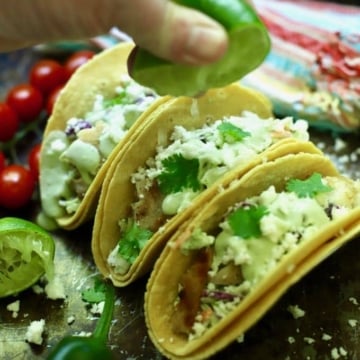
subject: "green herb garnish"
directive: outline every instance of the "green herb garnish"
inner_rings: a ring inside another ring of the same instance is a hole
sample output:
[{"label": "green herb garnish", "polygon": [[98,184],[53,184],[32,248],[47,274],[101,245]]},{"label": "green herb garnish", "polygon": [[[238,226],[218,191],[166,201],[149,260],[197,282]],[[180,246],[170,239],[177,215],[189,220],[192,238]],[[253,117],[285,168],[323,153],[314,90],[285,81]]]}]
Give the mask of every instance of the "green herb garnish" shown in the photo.
[{"label": "green herb garnish", "polygon": [[260,222],[261,218],[268,213],[268,209],[264,206],[249,205],[249,206],[240,207],[228,216],[228,222],[231,228],[235,235],[247,239],[253,237],[257,237],[261,235]]},{"label": "green herb garnish", "polygon": [[246,131],[245,131],[229,122],[222,122],[217,128],[224,142],[231,143],[241,141],[246,137],[250,136],[252,134]]},{"label": "green herb garnish", "polygon": [[119,247],[118,252],[120,256],[130,263],[134,263],[140,252],[144,247],[147,241],[151,238],[153,234],[150,230],[140,227],[136,222],[131,219],[128,219],[121,221],[120,225],[122,230],[122,236],[119,242]]},{"label": "green herb garnish", "polygon": [[191,189],[194,191],[200,190],[201,186],[200,182],[198,178],[199,168],[200,164],[198,159],[186,159],[180,154],[175,154],[163,160],[162,163],[164,170],[157,178],[160,189],[163,194],[169,194],[173,193],[178,192],[184,189]]},{"label": "green herb garnish", "polygon": [[108,99],[104,100],[104,107],[106,108],[111,107],[117,105],[124,105],[131,104],[135,101],[124,91],[120,93],[115,97],[111,99]]},{"label": "green herb garnish", "polygon": [[103,301],[105,301],[106,289],[106,284],[99,279],[97,278],[96,277],[95,282],[93,287],[85,290],[81,293],[82,300],[85,302],[92,303],[99,303]]},{"label": "green herb garnish", "polygon": [[293,179],[289,180],[286,185],[286,190],[289,192],[293,192],[297,194],[299,198],[309,197],[313,197],[318,194],[324,192],[328,192],[332,190],[332,188],[322,183],[322,176],[318,173],[313,173],[309,178],[305,180]]}]

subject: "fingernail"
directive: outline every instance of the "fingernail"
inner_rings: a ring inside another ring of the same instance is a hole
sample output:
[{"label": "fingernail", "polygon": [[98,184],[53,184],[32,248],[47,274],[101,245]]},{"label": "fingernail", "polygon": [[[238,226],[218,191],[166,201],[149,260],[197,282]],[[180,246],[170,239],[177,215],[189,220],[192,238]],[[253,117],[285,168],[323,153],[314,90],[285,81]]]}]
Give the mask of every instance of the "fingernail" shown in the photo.
[{"label": "fingernail", "polygon": [[186,54],[184,54],[186,59],[189,63],[198,64],[205,64],[217,60],[225,53],[227,46],[227,35],[224,29],[219,26],[214,27],[204,26],[198,25],[193,28],[189,37],[186,48]]}]

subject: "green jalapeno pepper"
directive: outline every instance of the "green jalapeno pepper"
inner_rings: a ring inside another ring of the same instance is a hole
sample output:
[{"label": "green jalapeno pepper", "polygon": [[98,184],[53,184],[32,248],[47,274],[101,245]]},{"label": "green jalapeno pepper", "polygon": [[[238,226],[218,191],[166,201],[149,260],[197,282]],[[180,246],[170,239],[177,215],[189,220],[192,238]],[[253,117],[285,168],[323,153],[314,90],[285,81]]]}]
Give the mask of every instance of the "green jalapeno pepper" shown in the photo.
[{"label": "green jalapeno pepper", "polygon": [[114,288],[111,284],[107,283],[105,285],[105,302],[103,310],[93,333],[90,337],[70,336],[64,337],[54,348],[48,357],[47,360],[96,360],[109,360],[114,358],[106,343],[112,319],[115,299],[115,292]]}]

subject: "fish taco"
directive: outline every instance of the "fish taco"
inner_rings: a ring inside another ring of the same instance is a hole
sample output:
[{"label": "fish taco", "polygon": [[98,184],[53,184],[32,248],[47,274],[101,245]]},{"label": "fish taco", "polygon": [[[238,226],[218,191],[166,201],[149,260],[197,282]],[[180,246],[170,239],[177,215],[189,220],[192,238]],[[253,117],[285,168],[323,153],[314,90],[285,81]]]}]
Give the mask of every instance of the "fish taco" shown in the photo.
[{"label": "fish taco", "polygon": [[329,159],[319,154],[298,153],[287,155],[253,168],[206,204],[190,219],[182,224],[170,239],[157,261],[148,281],[145,297],[145,317],[150,337],[161,353],[172,359],[205,359],[222,349],[237,339],[243,339],[244,333],[259,320],[287,289],[339,247],[360,232],[360,182],[341,175]]},{"label": "fish taco", "polygon": [[56,102],[52,113],[45,127],[40,157],[40,194],[42,209],[42,215],[47,221],[65,229],[74,229],[94,215],[100,188],[107,168],[118,151],[124,148],[128,140],[150,113],[169,98],[158,96],[155,92],[136,83],[127,75],[127,58],[134,45],[130,43],[122,43],[98,54],[78,69],[65,86]]},{"label": "fish taco", "polygon": [[321,153],[309,140],[306,121],[293,122],[291,118],[279,119],[273,118],[268,100],[258,93],[238,84],[232,84],[224,88],[209,90],[206,94],[196,99],[185,97],[171,99],[151,113],[147,122],[132,140],[125,152],[119,153],[109,168],[105,177],[94,221],[92,244],[93,257],[98,268],[103,275],[111,278],[115,286],[126,286],[149,271],[170,234],[188,217],[219,191],[230,183],[234,176],[240,176],[252,167],[287,153],[305,152]]}]

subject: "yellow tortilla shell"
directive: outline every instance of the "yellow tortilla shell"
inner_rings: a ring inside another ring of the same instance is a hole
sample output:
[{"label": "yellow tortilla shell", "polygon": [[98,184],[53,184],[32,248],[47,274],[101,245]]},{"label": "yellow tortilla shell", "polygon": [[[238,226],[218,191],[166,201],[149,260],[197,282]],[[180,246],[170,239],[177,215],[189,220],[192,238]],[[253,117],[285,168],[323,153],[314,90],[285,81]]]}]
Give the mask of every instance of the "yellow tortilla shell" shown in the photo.
[{"label": "yellow tortilla shell", "polygon": [[254,166],[292,152],[299,152],[322,153],[312,143],[288,138],[280,141],[273,146],[244,165],[240,166],[232,171],[199,195],[190,207],[173,217],[153,235],[142,250],[140,255],[130,268],[128,272],[122,275],[115,272],[107,261],[108,256],[118,243],[120,236],[119,220],[128,217],[131,212],[131,205],[136,199],[136,188],[130,179],[132,174],[150,158],[156,155],[156,147],[160,143],[164,146],[169,143],[169,138],[174,129],[174,125],[181,125],[188,129],[201,127],[205,122],[210,122],[231,115],[240,115],[245,109],[256,113],[263,118],[271,117],[271,107],[267,100],[257,92],[237,84],[232,84],[224,88],[211,90],[205,95],[197,99],[183,97],[170,100],[153,112],[140,132],[134,137],[126,150],[118,154],[109,168],[104,180],[97,210],[95,215],[92,239],[92,250],[95,263],[100,272],[106,277],[110,277],[115,286],[126,286],[138,278],[149,272],[167,240],[180,224],[188,218],[225,186],[229,184],[234,178],[239,177]]},{"label": "yellow tortilla shell", "polygon": [[260,166],[254,168],[248,172],[239,180],[232,183],[230,187],[213,199],[208,205],[204,205],[194,217],[187,222],[182,224],[170,240],[155,265],[148,282],[145,297],[145,317],[150,337],[159,351],[169,358],[174,359],[205,359],[222,349],[234,341],[258,321],[289,287],[298,281],[307,273],[337,249],[360,232],[360,208],[355,208],[346,216],[332,222],[325,228],[320,231],[314,239],[301,243],[297,249],[285,256],[274,270],[264,279],[255,288],[236,308],[202,336],[190,342],[185,337],[173,331],[171,320],[174,312],[174,304],[178,294],[178,285],[182,275],[190,265],[191,260],[189,256],[185,256],[177,246],[170,246],[177,242],[183,242],[195,228],[199,227],[206,232],[217,227],[226,210],[233,204],[258,194],[273,184],[277,189],[282,189],[289,178],[305,179],[316,171],[324,176],[341,176],[330,160],[321,155],[303,153],[286,155]]},{"label": "yellow tortilla shell", "polygon": [[[96,55],[89,61],[78,69],[66,84],[54,106],[53,112],[46,125],[43,137],[43,142],[45,143],[49,134],[55,130],[59,130],[64,131],[68,120],[73,117],[82,117],[92,109],[95,99],[98,94],[102,94],[105,98],[115,97],[115,88],[119,85],[122,75],[127,73],[127,58],[134,45],[131,43],[121,43]],[[125,137],[117,146],[99,170],[93,182],[87,191],[77,211],[71,215],[55,219],[59,226],[68,230],[76,228],[94,216],[95,211],[99,195],[100,188],[107,169],[118,151],[122,149],[134,132],[136,132],[142,121],[155,109],[161,104],[169,99],[169,97],[162,97],[157,100],[148,108],[131,128]],[[44,154],[40,152],[40,195],[45,192],[46,182],[44,178],[44,169],[41,165],[41,160]]]}]

